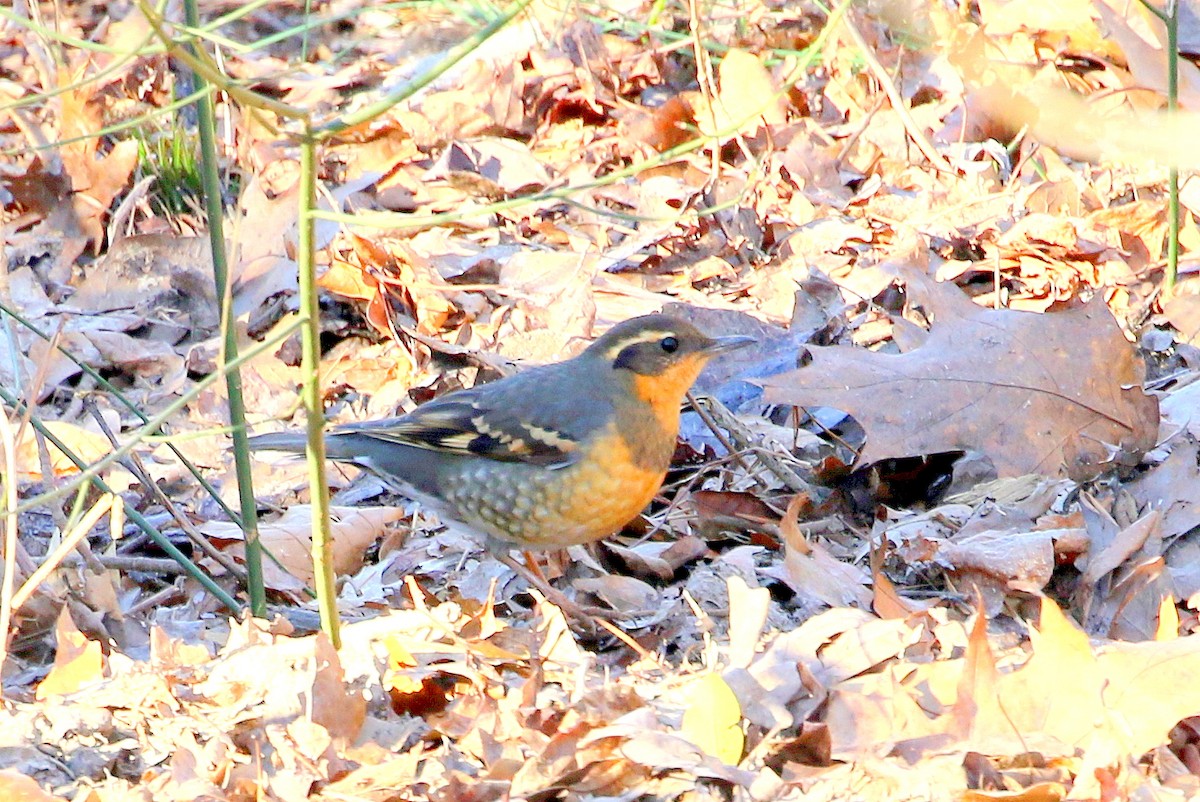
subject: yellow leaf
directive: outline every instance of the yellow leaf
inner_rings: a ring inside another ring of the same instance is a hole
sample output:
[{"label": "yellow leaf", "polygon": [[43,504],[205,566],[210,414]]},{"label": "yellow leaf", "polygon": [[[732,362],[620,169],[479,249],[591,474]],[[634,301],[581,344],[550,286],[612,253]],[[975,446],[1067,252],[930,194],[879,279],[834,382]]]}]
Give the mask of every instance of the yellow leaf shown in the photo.
[{"label": "yellow leaf", "polygon": [[[92,463],[100,460],[112,450],[110,442],[102,435],[63,421],[48,421],[45,427],[76,454],[84,463]],[[23,478],[42,479],[37,442],[30,427],[17,446],[16,456],[18,471]],[[51,443],[47,442],[51,464],[55,477],[78,473],[78,467],[67,458],[65,454]]]},{"label": "yellow leaf", "polygon": [[707,754],[729,765],[737,765],[743,756],[744,736],[741,726],[741,713],[738,701],[732,690],[719,675],[710,674],[692,684],[687,695],[688,705],[684,713],[681,726],[682,734]]},{"label": "yellow leaf", "polygon": [[1180,620],[1172,595],[1168,594],[1160,602],[1158,625],[1154,640],[1159,641],[1173,640],[1179,637]]},{"label": "yellow leaf", "polygon": [[696,114],[697,124],[705,135],[727,137],[736,133],[751,134],[763,124],[776,125],[786,121],[786,104],[771,75],[756,55],[745,51],[734,49],[725,54],[718,70],[719,90],[712,112]]},{"label": "yellow leaf", "polygon": [[76,627],[66,607],[63,608],[56,625],[57,646],[54,665],[46,677],[38,686],[35,692],[35,698],[40,701],[56,695],[66,695],[103,679],[104,661],[101,646],[98,642],[90,640]]},{"label": "yellow leaf", "polygon": [[383,641],[388,653],[388,669],[393,671],[415,667],[417,666],[417,661],[409,651],[400,642],[397,638],[390,636]]}]

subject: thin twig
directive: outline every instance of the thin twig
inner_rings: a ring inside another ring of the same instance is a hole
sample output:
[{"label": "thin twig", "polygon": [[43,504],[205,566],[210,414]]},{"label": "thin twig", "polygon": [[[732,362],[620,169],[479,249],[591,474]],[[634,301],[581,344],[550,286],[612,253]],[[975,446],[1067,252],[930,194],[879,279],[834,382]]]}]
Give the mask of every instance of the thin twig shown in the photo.
[{"label": "thin twig", "polygon": [[14,609],[13,596],[16,572],[17,534],[17,481],[15,452],[16,442],[7,413],[0,408],[0,442],[5,468],[3,479],[3,495],[0,500],[4,508],[4,570],[0,586],[0,688],[2,688],[3,667],[7,657],[12,613]]},{"label": "thin twig", "polygon": [[956,170],[935,148],[913,118],[903,97],[888,72],[879,61],[861,33],[847,14],[842,19],[843,24],[860,51],[864,60],[886,94],[909,136],[918,148],[935,169],[957,175]]},{"label": "thin twig", "polygon": [[30,598],[37,589],[67,557],[95,526],[103,516],[111,511],[115,497],[111,495],[104,495],[71,530],[67,532],[56,548],[26,580],[12,598],[12,611],[16,611]]},{"label": "thin twig", "polygon": [[[757,447],[752,434],[722,402],[712,396],[704,396],[704,403],[715,425],[725,430],[734,441],[746,444],[745,450],[751,451],[759,461],[794,493],[810,492],[810,486],[778,456],[767,449]],[[733,453],[733,447],[726,445],[730,449]]]},{"label": "thin twig", "polygon": [[[130,452],[119,463],[132,474],[173,518],[187,537],[202,551],[226,570],[245,586],[247,575],[228,555],[218,549],[201,533],[197,530],[188,517],[184,515],[149,474],[139,456],[134,452]],[[114,448],[118,448],[120,443],[103,417],[94,399],[89,397],[85,402],[86,407]]]},{"label": "thin twig", "polygon": [[98,558],[103,566],[107,569],[128,572],[132,571],[155,574],[162,574],[176,576],[188,574],[183,568],[173,560],[165,558],[133,557],[122,555],[103,555]]}]

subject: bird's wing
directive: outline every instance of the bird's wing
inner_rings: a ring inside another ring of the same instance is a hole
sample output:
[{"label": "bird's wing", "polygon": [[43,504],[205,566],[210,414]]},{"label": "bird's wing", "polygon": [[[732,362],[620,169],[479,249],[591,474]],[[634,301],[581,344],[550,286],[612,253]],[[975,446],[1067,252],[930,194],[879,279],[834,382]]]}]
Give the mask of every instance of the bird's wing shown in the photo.
[{"label": "bird's wing", "polygon": [[528,387],[508,387],[509,379],[500,382],[450,394],[422,405],[409,414],[399,418],[340,427],[335,433],[347,432],[429,450],[476,456],[507,462],[522,462],[546,466],[564,465],[573,461],[580,446],[577,436],[548,422],[543,405],[535,411],[528,408]]}]

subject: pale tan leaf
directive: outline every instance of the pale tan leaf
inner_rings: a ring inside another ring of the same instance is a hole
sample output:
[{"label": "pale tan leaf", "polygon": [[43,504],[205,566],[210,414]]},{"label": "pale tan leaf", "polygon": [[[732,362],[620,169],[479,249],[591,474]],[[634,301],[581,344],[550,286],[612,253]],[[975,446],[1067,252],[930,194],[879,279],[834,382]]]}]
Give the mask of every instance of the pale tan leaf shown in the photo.
[{"label": "pale tan leaf", "polygon": [[[264,576],[269,587],[280,590],[297,590],[313,580],[311,545],[311,505],[293,505],[280,518],[259,526],[260,543],[281,563],[282,569],[271,560],[264,560]],[[333,568],[338,575],[354,573],[361,566],[367,547],[382,535],[385,525],[405,517],[405,510],[394,507],[332,507],[330,511],[333,549]],[[210,521],[199,528],[210,537],[238,541],[243,539],[241,528],[229,522]]]},{"label": "pale tan leaf", "polygon": [[708,136],[728,137],[737,133],[751,133],[764,124],[773,125],[783,122],[785,115],[783,98],[770,74],[757,55],[738,49],[732,49],[724,54],[718,72],[719,88],[712,112],[700,111],[696,113],[696,121],[702,133]]},{"label": "pale tan leaf", "polygon": [[64,798],[45,792],[34,779],[25,776],[17,772],[6,769],[0,769],[0,797],[8,802],[65,802]]}]

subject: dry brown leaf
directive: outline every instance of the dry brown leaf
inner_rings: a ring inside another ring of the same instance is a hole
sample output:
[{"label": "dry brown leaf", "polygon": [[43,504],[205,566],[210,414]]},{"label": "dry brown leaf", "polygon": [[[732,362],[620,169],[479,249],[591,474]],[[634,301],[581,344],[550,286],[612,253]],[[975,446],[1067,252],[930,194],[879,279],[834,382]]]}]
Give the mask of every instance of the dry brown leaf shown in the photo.
[{"label": "dry brown leaf", "polygon": [[1039,782],[1019,790],[1009,791],[991,791],[967,790],[960,798],[961,802],[989,802],[993,800],[1000,802],[1058,802],[1067,796],[1068,788],[1060,782]]},{"label": "dry brown leaf", "polygon": [[[259,526],[260,543],[280,562],[282,569],[272,560],[264,560],[264,578],[268,587],[277,590],[298,591],[310,583],[313,577],[311,546],[311,505],[293,505],[278,519]],[[330,508],[333,550],[333,569],[338,575],[351,574],[361,567],[367,547],[380,537],[386,525],[407,516],[403,508],[387,507],[335,507]],[[211,520],[199,528],[210,537],[232,541],[242,541],[243,533],[235,523]]]},{"label": "dry brown leaf", "polygon": [[867,614],[859,626],[850,627],[839,633],[819,650],[817,667],[814,671],[822,681],[832,685],[837,682],[866,673],[902,655],[922,637],[920,623],[891,619],[878,619]]},{"label": "dry brown leaf", "polygon": [[8,802],[67,802],[64,798],[50,794],[41,789],[36,781],[19,773],[5,769],[0,769],[0,797]]},{"label": "dry brown leaf", "polygon": [[645,543],[629,548],[613,541],[602,541],[599,545],[619,559],[625,572],[641,577],[669,582],[678,568],[660,557],[660,554],[666,550],[666,544],[658,543]]},{"label": "dry brown leaf", "polygon": [[726,583],[728,592],[730,620],[737,623],[731,630],[729,635],[728,666],[738,668],[743,668],[749,665],[754,656],[770,610],[770,592],[768,588],[760,587],[750,588],[741,576],[735,574],[727,578]]},{"label": "dry brown leaf", "polygon": [[1168,214],[1161,199],[1148,199],[1125,203],[1095,210],[1088,215],[1087,219],[1094,228],[1092,234],[1099,234],[1106,230],[1114,232],[1120,238],[1115,240],[1123,250],[1131,254],[1144,254],[1143,258],[1151,263],[1157,262],[1164,254],[1168,229]]},{"label": "dry brown leaf", "polygon": [[370,399],[364,409],[364,417],[385,417],[393,414],[410,398],[408,393],[414,382],[414,367],[411,357],[393,341],[368,345],[356,340],[345,340],[324,352],[321,361],[322,380],[327,387],[347,386],[353,388]]},{"label": "dry brown leaf", "polygon": [[797,521],[799,507],[805,500],[804,494],[797,494],[789,504],[788,511],[780,522],[780,529],[784,536],[785,550],[783,570],[778,577],[787,583],[795,592],[818,600],[833,607],[852,605],[869,610],[871,594],[867,587],[871,577],[859,567],[837,560],[820,544],[805,537]]},{"label": "dry brown leaf", "polygon": [[1194,345],[1200,342],[1200,296],[1192,294],[1178,294],[1163,300],[1162,308],[1163,314],[1178,333],[1178,341]]},{"label": "dry brown leaf", "polygon": [[698,112],[695,120],[704,135],[726,138],[735,133],[751,134],[764,125],[780,125],[786,118],[786,101],[783,93],[779,91],[772,76],[757,55],[738,49],[731,49],[724,54],[718,70],[718,94],[712,113]]},{"label": "dry brown leaf", "polygon": [[901,751],[916,758],[927,748],[969,750],[995,755],[1017,755],[1034,749],[1048,756],[1074,754],[1077,747],[1100,761],[1139,756],[1160,743],[1179,720],[1200,711],[1200,690],[1185,678],[1200,667],[1200,643],[1190,638],[1139,643],[1109,642],[1094,652],[1086,635],[1049,600],[1043,598],[1040,625],[1031,633],[1033,653],[1021,666],[982,681],[990,661],[978,655],[989,645],[978,633],[971,639],[978,649],[976,665],[965,685],[970,659],[943,661],[926,665],[897,665],[884,674],[848,680],[833,690],[828,718],[836,757],[871,752],[880,744],[899,741]]},{"label": "dry brown leaf", "polygon": [[1051,533],[1043,531],[994,531],[976,532],[964,538],[956,538],[941,544],[938,549],[936,559],[948,567],[959,588],[965,591],[975,586],[982,595],[989,615],[997,614],[1008,591],[1039,592],[1049,583],[1055,565],[1054,550]]},{"label": "dry brown leaf", "polygon": [[614,609],[622,613],[631,613],[657,610],[661,605],[661,594],[651,586],[633,577],[609,574],[591,579],[578,579],[572,584],[577,590],[593,594]]},{"label": "dry brown leaf", "polygon": [[1145,367],[1099,298],[1082,307],[1047,315],[981,308],[970,301],[956,288],[936,284],[918,293],[923,285],[909,281],[909,288],[935,319],[924,345],[897,356],[843,346],[812,348],[812,365],[762,381],[768,402],[837,408],[852,414],[867,431],[867,443],[859,459],[863,465],[886,459],[956,451],[978,451],[990,458],[1000,476],[1065,471],[1076,480],[1095,476],[1115,462],[1132,465],[1155,443],[1158,421],[1157,400],[1140,389]]},{"label": "dry brown leaf", "polygon": [[207,237],[183,237],[164,235],[127,236],[118,241],[81,276],[71,300],[72,305],[92,313],[131,312],[139,318],[138,324],[150,327],[152,338],[175,343],[187,337],[193,340],[203,339],[216,329],[220,317],[211,269],[211,246]]},{"label": "dry brown leaf", "polygon": [[550,177],[542,163],[534,156],[526,144],[518,140],[494,137],[451,143],[426,177],[430,179],[442,178],[471,195],[481,195],[487,198],[498,199],[515,196],[540,189],[550,182]]},{"label": "dry brown leaf", "polygon": [[1136,522],[1122,529],[1112,540],[1101,548],[1093,548],[1087,556],[1080,581],[1087,585],[1096,583],[1103,577],[1114,571],[1141,550],[1148,540],[1153,536],[1161,547],[1161,531],[1162,514],[1156,510],[1151,510]]},{"label": "dry brown leaf", "polygon": [[365,718],[366,702],[361,693],[346,684],[341,660],[324,634],[296,639],[270,635],[261,631],[262,622],[251,622],[240,625],[244,633],[232,638],[219,657],[211,663],[211,670],[203,680],[195,685],[196,692],[228,710],[254,711],[255,718],[281,722],[303,717],[323,727],[333,736],[354,739]]},{"label": "dry brown leaf", "polygon": [[62,140],[75,140],[60,147],[63,173],[71,179],[72,198],[69,206],[73,216],[66,223],[68,228],[78,227],[94,245],[98,253],[104,238],[103,218],[107,213],[116,195],[126,187],[139,158],[140,145],[133,137],[116,142],[103,156],[99,153],[100,138],[94,134],[104,126],[103,113],[95,81],[84,80],[87,61],[82,59],[75,75],[64,67],[60,76],[63,86],[70,88],[61,95],[59,134]]},{"label": "dry brown leaf", "polygon": [[607,727],[600,728],[592,732],[589,738],[621,736],[625,738],[619,748],[620,754],[630,761],[657,771],[667,771],[681,769],[701,777],[715,778],[735,783],[743,782],[753,776],[750,772],[738,770],[709,757],[685,738],[669,733],[642,727],[627,725],[619,722]]},{"label": "dry brown leaf", "polygon": [[[1165,27],[1151,10],[1139,4],[1126,4],[1117,0],[1097,0],[1094,7],[1103,21],[1106,37],[1120,47],[1132,77],[1129,85],[1155,90],[1165,96],[1168,89],[1168,70],[1167,35]],[[1192,62],[1185,60],[1177,65],[1177,93],[1183,108],[1196,109],[1200,103],[1200,71]]]},{"label": "dry brown leaf", "polygon": [[167,380],[176,375],[183,369],[184,361],[168,343],[150,339],[136,338],[122,332],[96,330],[85,334],[102,361],[100,365],[119,369],[133,376]]},{"label": "dry brown leaf", "polygon": [[990,35],[1000,37],[1023,31],[1041,35],[1041,40],[1056,47],[1103,57],[1111,57],[1117,54],[1117,48],[1101,31],[1096,21],[1097,14],[1091,0],[1065,0],[1053,3],[1045,3],[1038,0],[983,0],[980,5],[980,17]]},{"label": "dry brown leaf", "polygon": [[208,648],[202,644],[190,643],[170,637],[160,626],[153,626],[150,631],[150,659],[157,666],[164,669],[195,666],[208,662],[212,656]]},{"label": "dry brown leaf", "polygon": [[1173,539],[1188,532],[1200,524],[1200,470],[1197,466],[1200,455],[1200,449],[1190,437],[1175,438],[1170,455],[1163,461],[1128,484],[1127,488],[1141,508],[1159,511],[1163,516],[1161,524],[1162,536],[1167,539]]},{"label": "dry brown leaf", "polygon": [[354,300],[366,301],[375,297],[379,289],[379,282],[365,272],[361,266],[339,259],[334,259],[328,268],[317,279],[318,286],[334,294]]},{"label": "dry brown leaf", "polygon": [[991,721],[1004,713],[997,705],[996,688],[998,677],[995,657],[988,640],[987,627],[987,616],[977,612],[974,625],[971,630],[952,712],[954,732],[960,737],[969,740],[973,734],[984,726],[984,722]]}]

